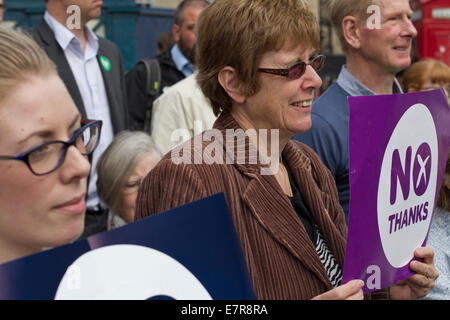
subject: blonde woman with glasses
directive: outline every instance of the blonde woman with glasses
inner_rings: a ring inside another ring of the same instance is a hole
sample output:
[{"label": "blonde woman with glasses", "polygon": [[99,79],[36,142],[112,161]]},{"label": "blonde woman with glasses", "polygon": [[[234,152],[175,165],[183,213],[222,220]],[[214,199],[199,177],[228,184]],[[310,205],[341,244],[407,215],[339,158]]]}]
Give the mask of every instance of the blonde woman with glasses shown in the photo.
[{"label": "blonde woman with glasses", "polygon": [[90,169],[88,157],[96,147],[100,136],[101,122],[82,119],[64,84],[59,77],[55,66],[35,42],[23,34],[0,26],[0,206],[0,263],[4,263],[53,247],[72,242],[80,236],[84,228],[85,202],[87,179]]}]

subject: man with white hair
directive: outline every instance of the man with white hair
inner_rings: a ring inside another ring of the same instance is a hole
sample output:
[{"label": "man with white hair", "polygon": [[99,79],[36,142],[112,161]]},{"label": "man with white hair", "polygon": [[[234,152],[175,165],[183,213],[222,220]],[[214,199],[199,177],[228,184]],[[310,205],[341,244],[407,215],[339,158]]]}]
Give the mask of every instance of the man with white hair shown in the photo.
[{"label": "man with white hair", "polygon": [[330,18],[338,35],[346,57],[346,63],[343,67],[336,82],[322,94],[312,107],[312,126],[310,130],[295,137],[295,139],[305,143],[312,147],[319,155],[324,164],[328,167],[334,176],[339,193],[339,199],[348,220],[350,191],[349,182],[349,149],[348,145],[349,129],[349,114],[347,97],[380,94],[389,94],[402,93],[402,89],[395,77],[398,72],[408,67],[411,62],[410,53],[412,45],[412,39],[418,34],[411,20],[413,13],[407,0],[332,0],[330,4]]}]

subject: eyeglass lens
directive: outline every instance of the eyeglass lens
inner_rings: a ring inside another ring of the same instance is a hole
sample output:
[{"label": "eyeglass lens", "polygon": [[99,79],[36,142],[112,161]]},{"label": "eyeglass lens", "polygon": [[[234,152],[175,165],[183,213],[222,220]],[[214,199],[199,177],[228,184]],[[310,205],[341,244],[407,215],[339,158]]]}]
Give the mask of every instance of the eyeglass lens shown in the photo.
[{"label": "eyeglass lens", "polygon": [[95,149],[99,136],[99,127],[95,125],[87,126],[83,131],[77,133],[77,136],[73,136],[69,144],[62,142],[50,142],[32,151],[28,156],[28,162],[33,172],[40,175],[48,173],[59,167],[65,159],[66,153],[70,145],[75,145],[82,155],[89,155]]},{"label": "eyeglass lens", "polygon": [[315,71],[320,71],[323,67],[325,63],[325,56],[319,55],[314,58],[311,62],[307,63],[303,62],[298,62],[300,63],[296,64],[290,68],[288,74],[288,78],[292,80],[300,78],[304,73],[306,70],[307,65],[311,65]]}]

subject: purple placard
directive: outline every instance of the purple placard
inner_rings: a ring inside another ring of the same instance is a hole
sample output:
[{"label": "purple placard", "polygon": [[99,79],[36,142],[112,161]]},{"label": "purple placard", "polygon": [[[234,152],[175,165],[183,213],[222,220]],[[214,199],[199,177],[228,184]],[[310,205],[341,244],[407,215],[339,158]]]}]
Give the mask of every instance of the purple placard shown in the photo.
[{"label": "purple placard", "polygon": [[363,291],[367,293],[390,286],[413,275],[409,267],[415,248],[425,245],[431,221],[444,171],[450,144],[450,111],[444,91],[439,90],[396,95],[386,95],[355,97],[349,97],[349,146],[350,206],[348,236],[342,284],[354,279],[362,279],[365,283]]}]

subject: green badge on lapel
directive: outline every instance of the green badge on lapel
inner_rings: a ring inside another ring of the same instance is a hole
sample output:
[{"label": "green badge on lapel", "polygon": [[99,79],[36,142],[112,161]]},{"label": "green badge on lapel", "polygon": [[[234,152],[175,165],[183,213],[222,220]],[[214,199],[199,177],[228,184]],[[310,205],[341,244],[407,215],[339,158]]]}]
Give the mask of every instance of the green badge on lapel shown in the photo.
[{"label": "green badge on lapel", "polygon": [[104,56],[100,56],[100,61],[103,67],[106,71],[110,71],[111,67],[111,63],[109,59],[108,58]]}]

